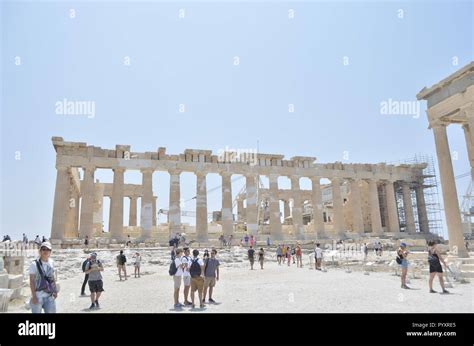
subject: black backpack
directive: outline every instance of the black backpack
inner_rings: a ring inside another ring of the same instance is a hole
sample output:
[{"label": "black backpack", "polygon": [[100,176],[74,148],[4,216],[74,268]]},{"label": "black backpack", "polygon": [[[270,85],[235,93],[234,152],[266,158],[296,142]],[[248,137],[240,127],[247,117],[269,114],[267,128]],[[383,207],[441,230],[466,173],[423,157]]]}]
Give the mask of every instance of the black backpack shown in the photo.
[{"label": "black backpack", "polygon": [[87,259],[82,263],[82,271],[84,272],[86,271],[86,267],[87,265],[90,261],[91,260]]},{"label": "black backpack", "polygon": [[398,256],[396,257],[396,261],[399,265],[400,264],[402,263],[402,259]]},{"label": "black backpack", "polygon": [[169,274],[170,276],[174,276],[176,273],[178,269],[175,263],[175,258],[173,258],[169,268]]},{"label": "black backpack", "polygon": [[192,260],[192,263],[190,267],[190,274],[192,278],[195,278],[200,276],[201,274],[201,267],[198,262],[199,259],[196,259]]}]

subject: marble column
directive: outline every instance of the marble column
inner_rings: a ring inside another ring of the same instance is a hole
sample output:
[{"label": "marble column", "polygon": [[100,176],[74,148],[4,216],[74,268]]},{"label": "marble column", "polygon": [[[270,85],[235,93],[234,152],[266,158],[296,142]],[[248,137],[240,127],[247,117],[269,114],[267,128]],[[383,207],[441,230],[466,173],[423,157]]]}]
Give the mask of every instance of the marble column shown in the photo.
[{"label": "marble column", "polygon": [[74,233],[73,238],[78,238],[79,236],[79,230],[80,210],[80,199],[81,201],[80,192],[78,191],[76,191],[75,196],[75,209],[74,224],[75,222]]},{"label": "marble column", "polygon": [[386,202],[388,214],[388,228],[389,232],[398,233],[400,232],[399,220],[397,207],[394,186],[394,181],[386,181],[385,184],[386,198]]},{"label": "marble column", "polygon": [[415,189],[417,204],[417,209],[419,225],[420,233],[429,233],[429,226],[427,214],[426,204],[424,196],[423,184],[419,184]]},{"label": "marble column", "polygon": [[123,203],[124,193],[124,175],[125,169],[119,167],[113,169],[114,173],[111,202],[110,207],[110,211],[111,215],[110,220],[110,238],[121,242],[124,238],[123,231],[123,209],[124,201]]},{"label": "marble column", "polygon": [[157,196],[153,196],[152,203],[152,226],[156,226],[157,224],[157,211],[156,207],[157,203]]},{"label": "marble column", "polygon": [[371,179],[368,181],[369,185],[369,198],[370,212],[372,231],[372,235],[377,236],[383,233],[381,221],[381,217],[379,200],[377,184],[376,180]]},{"label": "marble column", "polygon": [[257,192],[256,183],[257,177],[254,175],[246,175],[246,204],[245,215],[247,228],[247,232],[251,235],[257,236],[258,225],[258,221],[257,219],[258,215],[257,208]]},{"label": "marble column", "polygon": [[94,197],[93,220],[93,234],[100,236],[102,235],[103,227],[103,203],[104,191],[105,187],[103,184],[99,184],[99,182],[96,178],[96,183],[94,189]]},{"label": "marble column", "polygon": [[131,196],[130,199],[129,219],[129,226],[137,226],[137,196]]},{"label": "marble column", "polygon": [[244,207],[243,198],[239,197],[237,200],[237,214],[238,222],[243,222],[245,218]]},{"label": "marble column", "polygon": [[54,202],[52,221],[51,239],[56,239],[60,240],[64,239],[66,232],[67,215],[69,206],[69,183],[70,185],[69,172],[68,167],[62,166],[57,166],[57,172]]},{"label": "marble column", "polygon": [[141,200],[141,229],[142,233],[139,239],[142,241],[151,239],[152,221],[152,206],[153,194],[152,181],[153,169],[149,168],[141,169],[142,177],[142,182],[143,194]]},{"label": "marble column", "polygon": [[288,200],[283,200],[284,206],[284,220],[286,221],[288,217],[292,216],[291,215],[290,210],[290,204]]},{"label": "marble column", "polygon": [[360,235],[364,235],[364,227],[362,211],[361,202],[360,185],[361,181],[358,179],[352,179],[350,183],[351,195],[351,208],[353,228],[353,232],[354,232]]},{"label": "marble column", "polygon": [[196,227],[197,241],[202,242],[208,241],[208,228],[207,205],[207,195],[206,178],[206,174],[202,172],[196,172],[197,181],[196,188]]},{"label": "marble column", "polygon": [[473,182],[474,180],[474,140],[473,138],[474,134],[474,130],[470,130],[474,128],[474,123],[472,126],[467,124],[465,124],[461,127],[463,127],[467,149],[471,170],[471,178]]},{"label": "marble column", "polygon": [[91,238],[93,234],[93,213],[94,191],[94,179],[95,167],[91,166],[86,166],[84,169],[84,177],[81,186],[82,201],[81,204],[80,229],[80,237],[84,239],[86,235]]},{"label": "marble column", "polygon": [[234,228],[233,225],[232,200],[232,193],[231,174],[226,172],[221,172],[222,182],[222,206],[221,210],[222,220],[222,226],[223,234],[227,239],[229,235],[233,235]]},{"label": "marble column", "polygon": [[293,198],[292,221],[293,227],[293,231],[296,239],[300,240],[304,239],[303,215],[302,214],[302,205],[303,201],[301,200],[300,181],[300,176],[289,176],[291,183],[291,187]]},{"label": "marble column", "polygon": [[315,233],[317,238],[325,238],[324,222],[323,215],[323,211],[322,194],[320,184],[320,177],[311,177],[312,185],[312,199],[313,215],[313,219],[312,224],[314,233]]},{"label": "marble column", "polygon": [[442,188],[445,213],[448,230],[449,246],[452,253],[456,254],[460,257],[470,257],[465,247],[462,227],[460,210],[457,197],[457,193],[449,145],[447,136],[446,127],[444,124],[439,125],[437,124],[433,129],[434,134]]},{"label": "marble column", "polygon": [[69,196],[66,220],[66,225],[64,238],[69,238],[67,239],[75,238],[77,234],[77,224],[75,223],[76,209],[77,209],[75,196],[76,192],[72,184],[71,182],[69,192]]},{"label": "marble column", "polygon": [[169,210],[168,214],[169,232],[169,236],[172,237],[177,234],[181,232],[181,221],[180,198],[180,170],[172,169],[174,170],[169,170],[170,177]]},{"label": "marble column", "polygon": [[341,178],[335,177],[334,178],[330,178],[332,186],[333,211],[333,225],[334,235],[341,239],[341,238],[345,238],[344,225],[343,201],[341,193]]},{"label": "marble column", "polygon": [[403,200],[405,216],[406,228],[406,232],[410,234],[412,234],[416,233],[415,219],[414,218],[413,207],[411,195],[410,183],[406,182],[402,182],[402,186]]},{"label": "marble column", "polygon": [[270,213],[270,223],[271,235],[273,240],[282,240],[282,228],[280,216],[280,211],[278,193],[278,175],[274,174],[270,174],[269,177],[270,207],[269,205]]}]

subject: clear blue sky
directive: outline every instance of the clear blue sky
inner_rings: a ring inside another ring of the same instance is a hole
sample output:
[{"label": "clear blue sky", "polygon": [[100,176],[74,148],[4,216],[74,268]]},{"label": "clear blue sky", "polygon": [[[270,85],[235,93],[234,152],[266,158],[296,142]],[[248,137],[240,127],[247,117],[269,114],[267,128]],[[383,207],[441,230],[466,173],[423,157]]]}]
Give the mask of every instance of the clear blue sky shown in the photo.
[{"label": "clear blue sky", "polygon": [[[85,142],[105,148],[114,148],[116,144],[130,144],[133,151],[153,151],[164,145],[169,153],[181,153],[185,148],[211,149],[215,152],[222,148],[254,148],[259,140],[259,152],[314,156],[321,162],[361,162],[374,163],[404,159],[419,153],[435,155],[433,135],[428,126],[423,103],[420,116],[380,114],[380,101],[390,100],[414,101],[419,90],[440,80],[473,60],[473,5],[471,1],[409,2],[316,2],[310,1],[292,2],[270,1],[254,3],[244,1],[220,2],[92,1],[88,2],[22,1],[1,1],[1,78],[2,82],[1,127],[1,233],[19,237],[21,233],[49,235],[55,184],[55,152],[51,143],[51,136],[62,136],[65,140]],[[55,115],[55,102],[65,99],[79,101],[95,101],[96,117]],[[451,150],[459,153],[454,165],[456,175],[467,172],[469,168],[463,132],[459,126],[448,129]],[[168,174],[154,173],[154,193],[158,195],[158,208],[168,208]],[[195,181],[191,173],[182,176],[182,198],[194,197]],[[220,209],[220,190],[209,195],[209,211]],[[140,183],[138,172],[126,172],[126,183]],[[111,172],[97,171],[97,177],[105,182],[112,182]],[[458,180],[458,195],[465,191],[469,178]],[[219,176],[208,177],[208,189],[220,184]],[[234,195],[244,185],[240,180],[233,185]],[[185,114],[178,111],[179,103],[187,105]],[[288,19],[288,9],[295,9],[294,19]],[[194,202],[188,202],[183,209],[194,210]],[[185,18],[178,18],[180,8],[185,8]],[[288,113],[288,104],[294,104],[295,113]],[[240,66],[233,65],[235,55],[240,58]],[[281,186],[288,187],[287,178],[281,178]],[[343,65],[343,56],[349,57],[349,65]],[[122,64],[128,55],[131,66]],[[404,9],[404,17],[399,19],[399,9]],[[20,57],[21,65],[15,65],[15,57]],[[20,152],[21,160],[15,160],[15,152]],[[453,56],[458,58],[458,65],[453,65]],[[302,181],[303,188],[309,188],[309,183]],[[70,18],[72,8],[76,18]],[[344,161],[344,151],[350,154]]]}]

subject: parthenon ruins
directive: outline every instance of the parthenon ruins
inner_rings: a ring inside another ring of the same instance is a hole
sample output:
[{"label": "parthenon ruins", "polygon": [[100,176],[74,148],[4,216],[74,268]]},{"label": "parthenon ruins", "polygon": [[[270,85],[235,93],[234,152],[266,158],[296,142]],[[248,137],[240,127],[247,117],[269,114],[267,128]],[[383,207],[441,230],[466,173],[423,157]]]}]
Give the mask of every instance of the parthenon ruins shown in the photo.
[{"label": "parthenon ruins", "polygon": [[[411,164],[391,165],[383,163],[377,164],[316,163],[316,158],[299,156],[286,159],[281,155],[256,153],[256,159],[251,162],[248,157],[239,157],[239,153],[227,153],[225,161],[208,150],[186,149],[181,155],[168,154],[162,146],[155,152],[132,152],[130,145],[116,145],[115,149],[105,149],[80,142],[66,142],[60,137],[53,137],[52,141],[57,154],[56,163],[57,175],[55,192],[51,239],[58,241],[89,237],[108,237],[111,242],[122,242],[131,233],[141,242],[163,240],[178,232],[186,231],[187,236],[200,242],[205,242],[222,234],[226,236],[246,232],[262,239],[269,237],[274,240],[333,239],[358,238],[372,236],[388,236],[398,238],[405,236],[429,236],[429,225],[424,197],[424,179],[423,170],[427,164]],[[190,172],[196,174],[196,225],[185,229],[181,221],[180,192],[180,172]],[[153,196],[152,176],[155,171],[164,171],[170,174],[168,223],[157,225],[156,196]],[[210,173],[218,173],[222,179],[222,208],[219,219],[209,223],[207,200],[206,175]],[[235,204],[232,197],[232,174],[245,177],[245,192],[237,195]],[[109,231],[102,230],[102,201],[104,197],[111,197]],[[124,174],[126,170],[139,170],[142,175],[142,185],[124,184]],[[94,174],[96,169],[113,169],[113,183],[106,184],[96,181]],[[124,226],[124,198],[130,198],[129,225]],[[287,176],[291,182],[291,189],[280,189],[277,182],[280,176]],[[300,178],[310,178],[312,190],[300,190]],[[269,188],[259,188],[258,180],[261,175],[269,178]],[[137,223],[137,198],[141,199],[141,221]],[[284,213],[280,213],[280,201],[284,202]],[[79,172],[82,168],[84,174],[81,181]],[[322,184],[323,177],[331,183]],[[289,200],[293,200],[290,214]]]}]

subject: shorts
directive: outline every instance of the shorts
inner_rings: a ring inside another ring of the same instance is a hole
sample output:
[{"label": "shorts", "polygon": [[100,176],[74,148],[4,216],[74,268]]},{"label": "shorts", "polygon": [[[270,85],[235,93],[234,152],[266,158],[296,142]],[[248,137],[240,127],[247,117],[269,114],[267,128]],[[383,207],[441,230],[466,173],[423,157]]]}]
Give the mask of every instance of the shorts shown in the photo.
[{"label": "shorts", "polygon": [[216,278],[214,277],[205,277],[204,282],[204,287],[214,287],[216,283]]},{"label": "shorts", "polygon": [[124,267],[126,266],[118,264],[117,267],[119,269],[126,269]]},{"label": "shorts", "polygon": [[279,254],[278,256],[277,254],[277,258],[281,258],[283,256]]},{"label": "shorts", "polygon": [[431,265],[430,263],[429,268],[429,272],[432,273],[443,273],[443,271],[442,267],[440,263],[436,264],[438,265]]},{"label": "shorts", "polygon": [[200,277],[191,278],[191,291],[194,292],[197,290],[200,291],[202,291],[204,286],[204,278],[199,276]]},{"label": "shorts", "polygon": [[191,285],[191,276],[183,276],[184,287],[185,285],[186,287]]},{"label": "shorts", "polygon": [[407,269],[408,267],[408,261],[406,259],[402,259],[402,263],[400,264],[402,269]]},{"label": "shorts", "polygon": [[174,287],[175,289],[179,289],[181,285],[182,276],[175,276],[177,275],[173,276],[174,283]]},{"label": "shorts", "polygon": [[97,280],[95,281],[88,281],[89,288],[91,293],[102,292],[104,291],[103,286],[103,281],[101,280]]},{"label": "shorts", "polygon": [[254,258],[250,258],[250,260],[249,258],[250,264],[254,264]]},{"label": "shorts", "polygon": [[135,263],[134,266],[136,268],[140,268],[140,263]]}]

